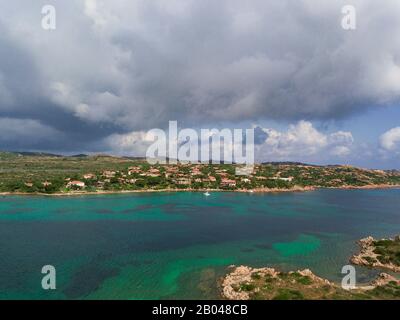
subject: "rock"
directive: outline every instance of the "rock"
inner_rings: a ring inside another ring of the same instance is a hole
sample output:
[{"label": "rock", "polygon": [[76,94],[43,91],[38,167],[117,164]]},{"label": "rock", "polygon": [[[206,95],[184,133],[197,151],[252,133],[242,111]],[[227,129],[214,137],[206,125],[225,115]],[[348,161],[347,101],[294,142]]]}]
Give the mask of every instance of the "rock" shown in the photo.
[{"label": "rock", "polygon": [[384,286],[391,282],[395,282],[398,285],[400,285],[400,280],[391,275],[390,275],[386,273],[380,273],[377,279],[375,279],[372,283],[373,286],[378,287],[380,286]]},{"label": "rock", "polygon": [[[386,273],[382,273],[371,283],[365,286],[361,286],[346,292],[337,284],[333,283],[314,274],[311,270],[307,269],[282,273],[272,268],[253,268],[245,266],[239,266],[226,275],[222,284],[222,296],[227,299],[232,300],[247,300],[254,298],[274,299],[281,289],[288,292],[299,292],[294,298],[300,297],[310,299],[325,299],[341,297],[347,297],[351,299],[358,298],[357,294],[362,293],[364,294],[369,291],[370,296],[365,297],[372,298],[382,299],[381,293],[372,291],[374,288],[385,286],[393,282],[400,287],[400,280]],[[298,274],[304,277],[308,277],[311,281],[304,284]],[[265,287],[265,281],[267,278],[269,285],[274,287]],[[398,298],[396,291],[393,291],[393,298]],[[391,299],[390,290],[385,292]],[[274,278],[274,281],[270,281],[266,276]],[[254,277],[255,273],[261,277]],[[290,278],[286,275],[292,275]]]},{"label": "rock", "polygon": [[[378,254],[374,252],[376,248],[374,244],[375,240],[373,237],[369,236],[358,241],[360,248],[360,254],[354,255],[350,258],[350,262],[356,265],[366,266],[380,268],[384,268],[396,272],[400,272],[400,266],[397,266],[392,263],[385,263],[380,262],[378,258]],[[397,240],[389,239],[388,240],[396,241]],[[394,239],[396,239],[400,236],[398,236]]]},{"label": "rock", "polygon": [[238,266],[224,278],[222,285],[222,293],[225,298],[232,300],[249,300],[249,292],[241,291],[237,289],[241,284],[248,283],[252,283],[252,274],[268,275],[272,277],[276,277],[279,273],[275,269],[271,268],[253,268],[245,266]]}]

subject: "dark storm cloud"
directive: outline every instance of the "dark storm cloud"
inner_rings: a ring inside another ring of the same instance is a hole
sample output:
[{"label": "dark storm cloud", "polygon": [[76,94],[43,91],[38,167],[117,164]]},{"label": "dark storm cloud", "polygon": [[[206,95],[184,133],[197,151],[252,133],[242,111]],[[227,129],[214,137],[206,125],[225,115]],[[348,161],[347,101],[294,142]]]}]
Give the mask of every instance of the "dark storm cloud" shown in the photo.
[{"label": "dark storm cloud", "polygon": [[[341,28],[342,8],[348,1],[294,1],[184,0],[48,1],[29,2],[20,0],[12,2],[1,0],[0,27],[0,118],[22,120],[54,130],[58,139],[43,141],[43,148],[92,150],[101,148],[101,140],[110,135],[167,126],[169,120],[178,120],[184,126],[212,125],[221,121],[232,123],[265,119],[287,120],[314,119],[326,120],[344,118],[364,110],[371,105],[379,106],[398,101],[400,94],[400,37],[393,36],[400,34],[400,1],[387,0],[384,5],[374,0],[352,1],[357,10],[357,31],[345,31]],[[57,10],[57,30],[45,31],[40,27],[41,7],[45,4],[54,4]],[[4,134],[8,140],[1,140],[2,146],[13,144],[13,139],[30,147],[32,142]],[[3,127],[0,131],[11,133],[9,128]],[[35,147],[40,148],[40,139]]]}]

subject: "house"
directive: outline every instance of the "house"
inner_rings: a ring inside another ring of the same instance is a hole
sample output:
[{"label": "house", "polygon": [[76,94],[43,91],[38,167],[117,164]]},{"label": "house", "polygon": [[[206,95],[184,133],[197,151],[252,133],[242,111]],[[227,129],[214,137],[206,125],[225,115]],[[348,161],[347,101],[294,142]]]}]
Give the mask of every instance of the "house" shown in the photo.
[{"label": "house", "polygon": [[252,166],[247,166],[243,167],[236,167],[236,174],[239,175],[247,176],[251,176],[255,170]]},{"label": "house", "polygon": [[174,182],[179,185],[189,185],[191,184],[191,180],[187,178],[177,178],[179,179],[175,179]]},{"label": "house", "polygon": [[140,176],[153,177],[158,177],[161,175],[158,173],[153,173],[148,172],[140,174]]},{"label": "house", "polygon": [[105,183],[104,181],[98,181],[96,185],[97,185],[98,188],[103,188]]},{"label": "house", "polygon": [[192,170],[191,175],[194,176],[198,175],[202,175],[202,173],[198,167],[194,167]]},{"label": "house", "polygon": [[43,182],[42,181],[42,185],[43,187],[47,187],[51,185],[52,185],[52,183],[47,181]]},{"label": "house", "polygon": [[285,178],[281,177],[272,177],[274,178],[270,178],[274,180],[279,180],[289,182],[293,182],[291,181],[295,178],[293,177],[289,177]]},{"label": "house", "polygon": [[96,177],[97,176],[91,173],[89,173],[84,175],[83,174],[83,178],[87,180],[95,179]]},{"label": "house", "polygon": [[85,187],[85,183],[81,181],[70,181],[67,185],[68,188],[72,187],[76,187],[83,188]]},{"label": "house", "polygon": [[213,176],[209,176],[208,178],[210,182],[216,182],[216,178]]},{"label": "house", "polygon": [[111,178],[115,177],[116,173],[115,171],[104,171],[102,175],[107,178]]},{"label": "house", "polygon": [[216,172],[220,177],[225,178],[229,176],[230,175],[226,172]]},{"label": "house", "polygon": [[141,172],[141,168],[137,166],[133,166],[135,167],[129,167],[128,170],[128,175],[137,174]]},{"label": "house", "polygon": [[225,178],[221,180],[221,185],[224,186],[232,187],[236,187],[236,181],[231,179],[229,179]]},{"label": "house", "polygon": [[29,187],[33,187],[33,183],[29,182],[25,182],[25,186]]}]

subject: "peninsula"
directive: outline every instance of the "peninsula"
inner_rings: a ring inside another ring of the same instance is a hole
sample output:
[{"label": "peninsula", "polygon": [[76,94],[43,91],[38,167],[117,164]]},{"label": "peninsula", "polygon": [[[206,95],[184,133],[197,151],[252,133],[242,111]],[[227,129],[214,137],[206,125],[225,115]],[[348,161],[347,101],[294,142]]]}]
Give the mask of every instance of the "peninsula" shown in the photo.
[{"label": "peninsula", "polygon": [[[333,299],[345,300],[350,299],[400,299],[400,277],[381,272],[378,277],[368,285],[360,286],[350,290],[345,290],[340,286],[316,275],[308,269],[288,272],[283,272],[270,268],[253,268],[246,266],[231,266],[231,270],[222,280],[221,289],[223,298],[233,300],[299,300],[308,299],[312,300]],[[394,272],[400,272],[400,235],[394,238],[377,240],[369,237],[360,240],[361,252],[350,259],[351,263],[378,269],[387,269]]]},{"label": "peninsula", "polygon": [[358,265],[371,267],[376,268],[380,268],[390,270],[396,272],[400,272],[400,236],[397,236],[393,239],[384,239],[376,240],[372,237],[368,237],[360,240],[359,244],[361,248],[360,253],[355,255],[350,259],[351,263]]},{"label": "peninsula", "polygon": [[393,276],[382,272],[371,284],[365,286],[361,286],[351,290],[345,290],[338,285],[315,275],[309,269],[287,272],[281,272],[271,268],[252,268],[246,266],[232,267],[234,269],[223,278],[222,287],[222,297],[229,300],[348,300],[391,299],[400,299],[400,280]]}]

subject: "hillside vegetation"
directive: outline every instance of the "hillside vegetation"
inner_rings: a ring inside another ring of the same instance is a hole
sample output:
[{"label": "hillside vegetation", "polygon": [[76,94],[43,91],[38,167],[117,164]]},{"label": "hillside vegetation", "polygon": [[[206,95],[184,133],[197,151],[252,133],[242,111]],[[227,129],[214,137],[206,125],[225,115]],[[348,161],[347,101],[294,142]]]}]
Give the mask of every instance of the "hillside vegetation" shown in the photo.
[{"label": "hillside vegetation", "polygon": [[0,157],[0,192],[39,193],[59,193],[75,191],[85,192],[134,190],[188,189],[193,190],[253,190],[257,191],[278,190],[295,190],[317,187],[342,188],[391,186],[400,185],[400,171],[394,171],[370,170],[347,166],[315,166],[297,163],[269,163],[256,165],[251,175],[247,176],[235,175],[236,165],[228,164],[213,165],[209,164],[202,164],[150,165],[143,159],[122,158],[103,155],[89,156],[82,155],[67,157],[48,154],[10,153],[1,152]]}]

